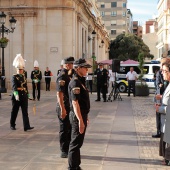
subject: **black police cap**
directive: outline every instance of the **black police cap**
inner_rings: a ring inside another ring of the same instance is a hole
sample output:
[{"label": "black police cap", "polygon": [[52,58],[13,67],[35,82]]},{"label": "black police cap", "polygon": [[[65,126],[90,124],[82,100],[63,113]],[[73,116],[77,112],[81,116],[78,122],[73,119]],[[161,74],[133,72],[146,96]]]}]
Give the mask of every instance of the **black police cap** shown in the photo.
[{"label": "black police cap", "polygon": [[74,67],[80,67],[91,68],[92,66],[86,62],[86,60],[82,58],[79,59],[75,61],[74,62]]},{"label": "black police cap", "polygon": [[74,57],[68,57],[63,59],[63,64],[67,64],[71,63],[71,65],[74,61]]}]

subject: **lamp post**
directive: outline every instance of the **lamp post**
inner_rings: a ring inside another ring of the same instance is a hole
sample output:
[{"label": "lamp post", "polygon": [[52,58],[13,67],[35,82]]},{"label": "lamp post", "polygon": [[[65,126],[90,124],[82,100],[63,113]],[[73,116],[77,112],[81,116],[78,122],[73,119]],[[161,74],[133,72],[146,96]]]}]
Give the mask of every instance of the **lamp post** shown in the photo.
[{"label": "lamp post", "polygon": [[[5,27],[6,15],[4,12],[1,12],[0,17],[0,23],[1,25],[0,30],[1,36],[2,34],[1,38],[4,38],[4,33],[8,34],[9,33],[13,33],[16,26],[16,21],[18,21],[13,18],[15,17],[11,17],[10,21],[9,19],[11,30],[6,27]],[[2,49],[2,67],[1,82],[1,87],[0,92],[2,93],[6,93],[7,91],[6,87],[5,86],[5,74],[4,59],[4,51],[5,45],[4,47],[1,43],[0,46]]]},{"label": "lamp post", "polygon": [[96,58],[95,55],[95,39],[96,33],[94,29],[92,33],[92,38],[93,42],[91,43],[93,43],[92,48],[92,52],[93,66],[93,73],[94,71],[94,62]]}]

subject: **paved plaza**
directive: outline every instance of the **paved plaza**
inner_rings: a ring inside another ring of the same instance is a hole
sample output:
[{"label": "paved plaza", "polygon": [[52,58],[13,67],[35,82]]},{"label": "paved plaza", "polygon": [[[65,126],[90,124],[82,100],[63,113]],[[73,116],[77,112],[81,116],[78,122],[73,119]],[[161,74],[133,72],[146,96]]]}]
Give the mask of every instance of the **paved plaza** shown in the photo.
[{"label": "paved plaza", "polygon": [[[153,94],[148,97],[127,97],[127,94],[121,94],[123,101],[103,102],[95,102],[96,97],[96,93],[90,94],[91,102],[91,110],[89,114],[90,123],[87,130],[83,147],[81,149],[82,161],[81,166],[83,170],[168,170],[170,167],[162,166],[161,163],[162,157],[158,156],[158,151],[159,139],[152,138],[151,135],[156,132],[155,123],[155,111],[152,100]],[[25,132],[23,129],[22,115],[20,110],[16,124],[16,131],[12,131],[9,124],[11,108],[12,107],[9,93],[5,94],[2,94],[2,100],[0,100],[0,170],[67,170],[67,159],[63,158],[60,158],[59,141],[59,137],[58,133],[59,129],[59,125],[57,115],[55,111],[56,107],[56,91],[41,91],[41,97],[40,101],[29,101],[29,111],[30,125],[35,127],[33,130]]]}]

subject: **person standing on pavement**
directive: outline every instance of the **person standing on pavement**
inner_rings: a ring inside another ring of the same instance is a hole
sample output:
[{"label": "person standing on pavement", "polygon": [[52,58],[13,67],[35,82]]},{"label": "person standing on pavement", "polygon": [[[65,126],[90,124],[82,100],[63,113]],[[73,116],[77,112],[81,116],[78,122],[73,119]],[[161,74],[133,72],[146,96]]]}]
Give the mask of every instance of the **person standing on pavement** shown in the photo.
[{"label": "person standing on pavement", "polygon": [[[32,90],[33,100],[37,99],[35,98],[37,97],[38,102],[40,99],[40,82],[42,78],[42,74],[40,70],[39,69],[39,65],[37,60],[35,60],[34,63],[34,69],[31,73],[32,84],[32,88],[33,92]],[[38,93],[39,94],[36,94],[36,90]]]},{"label": "person standing on pavement", "polygon": [[[161,104],[156,104],[156,112],[160,113],[161,115],[161,130],[160,147],[160,156],[163,156],[165,159],[163,163],[164,164],[170,166],[170,149],[168,149],[166,150],[167,145],[166,142],[170,143],[169,140],[169,129],[167,129],[169,121],[168,123],[165,118],[169,116],[167,111],[168,102],[170,99],[170,82],[169,84],[164,91],[163,95],[157,94],[156,97],[157,100],[161,100],[162,101]],[[169,81],[170,81],[170,59],[168,58],[167,57],[165,63],[162,63],[162,72],[164,80]],[[168,158],[168,159],[166,158],[167,156]]]},{"label": "person standing on pavement", "polygon": [[[166,63],[167,58],[163,58],[161,61],[160,65],[160,69],[161,70],[157,71],[156,76],[156,81],[155,79],[156,89],[155,96],[158,95],[162,95],[168,83],[168,82],[164,80],[162,72],[162,65],[165,61]],[[157,133],[151,136],[154,138],[160,138],[161,136],[161,114],[158,112],[156,112],[156,123]]]},{"label": "person standing on pavement", "polygon": [[44,73],[46,86],[46,91],[50,91],[50,85],[52,73],[49,69],[50,68],[46,67],[46,71]]},{"label": "person standing on pavement", "polygon": [[111,66],[109,66],[109,75],[108,73],[109,79],[109,87],[108,92],[110,93],[114,85],[115,81],[115,74],[116,73],[112,72]]},{"label": "person standing on pavement", "polygon": [[63,61],[62,59],[60,66],[60,68],[57,72],[57,76],[58,76],[60,72],[63,68],[64,59]]},{"label": "person standing on pavement", "polygon": [[22,110],[22,112],[23,121],[24,131],[25,131],[33,129],[35,127],[31,127],[29,122],[28,111],[28,95],[27,80],[24,74],[23,74],[24,72],[25,62],[21,55],[22,54],[17,54],[13,62],[13,65],[16,69],[17,74],[13,75],[12,80],[12,99],[11,97],[12,103],[12,108],[10,122],[10,126],[11,130],[16,130],[16,119],[18,114],[19,108],[20,106]]},{"label": "person standing on pavement", "polygon": [[128,83],[128,96],[130,96],[130,92],[132,87],[132,91],[135,98],[136,93],[135,95],[135,87],[136,81],[138,77],[137,73],[135,72],[133,67],[130,67],[130,71],[128,72],[126,76]]},{"label": "person standing on pavement", "polygon": [[86,63],[85,59],[80,58],[74,62],[74,67],[76,72],[74,76],[70,82],[68,87],[70,106],[71,109],[70,113],[71,133],[71,141],[69,146],[68,161],[69,166],[68,169],[71,170],[81,170],[80,166],[81,160],[80,153],[80,149],[83,144],[88,118],[88,114],[90,110],[90,104],[89,93],[87,88],[85,84],[84,78],[88,72],[88,68],[91,68],[92,66]]},{"label": "person standing on pavement", "polygon": [[107,85],[108,79],[108,70],[104,68],[103,69],[103,64],[101,63],[99,63],[99,67],[94,73],[96,76],[97,74],[97,99],[94,101],[99,101],[101,100],[100,95],[100,93],[102,93],[103,101],[106,102]]},{"label": "person standing on pavement", "polygon": [[67,158],[68,156],[69,145],[71,137],[71,133],[69,117],[70,108],[68,92],[68,85],[70,81],[70,78],[68,74],[69,70],[73,68],[74,57],[68,57],[63,60],[63,70],[62,68],[57,78],[56,82],[57,98],[58,102],[56,112],[57,110],[59,121],[60,127],[59,134],[60,146],[61,154],[61,158]]}]

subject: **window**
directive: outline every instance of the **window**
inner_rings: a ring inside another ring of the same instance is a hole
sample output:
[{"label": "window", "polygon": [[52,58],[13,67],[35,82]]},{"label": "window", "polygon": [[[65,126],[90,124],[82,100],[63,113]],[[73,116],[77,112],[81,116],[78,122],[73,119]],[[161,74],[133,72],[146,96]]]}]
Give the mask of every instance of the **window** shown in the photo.
[{"label": "window", "polygon": [[111,2],[111,7],[117,7],[117,2]]},{"label": "window", "polygon": [[113,30],[112,28],[111,33],[113,35],[117,34],[116,33],[116,30]]},{"label": "window", "polygon": [[149,66],[144,66],[144,70],[143,68],[144,74],[148,74],[149,70]]},{"label": "window", "polygon": [[117,21],[116,20],[112,20],[111,22],[111,26],[113,26],[117,25]]},{"label": "window", "polygon": [[117,16],[117,12],[116,11],[112,11],[111,14],[111,16]]},{"label": "window", "polygon": [[100,12],[102,17],[105,16],[105,12],[103,11]]},{"label": "window", "polygon": [[126,8],[126,3],[123,3],[123,8]]},{"label": "window", "polygon": [[123,16],[124,18],[126,16],[126,12],[124,10],[122,14]]},{"label": "window", "polygon": [[101,8],[105,8],[105,4],[103,3],[101,3]]}]

